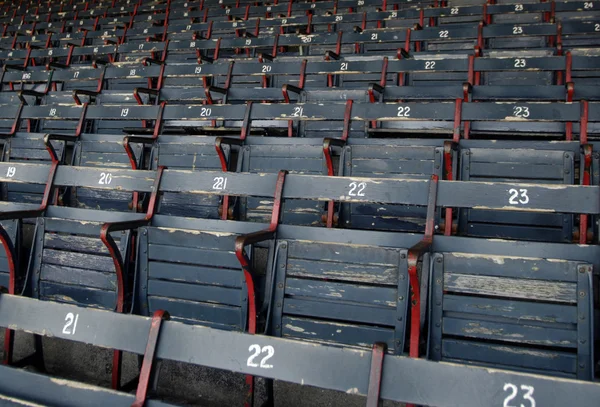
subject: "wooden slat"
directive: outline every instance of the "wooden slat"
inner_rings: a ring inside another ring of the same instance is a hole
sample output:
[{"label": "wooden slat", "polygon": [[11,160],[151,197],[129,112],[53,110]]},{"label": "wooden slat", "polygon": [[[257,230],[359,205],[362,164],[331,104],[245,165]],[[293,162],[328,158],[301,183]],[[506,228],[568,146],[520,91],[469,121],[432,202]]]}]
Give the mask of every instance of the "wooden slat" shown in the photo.
[{"label": "wooden slat", "polygon": [[465,253],[446,253],[444,256],[444,262],[445,272],[453,274],[469,274],[523,279],[555,280],[573,282],[577,282],[577,277],[573,267],[573,263],[562,260],[557,260],[549,261],[544,259],[534,258],[502,256],[471,254]]},{"label": "wooden slat", "polygon": [[87,289],[77,286],[68,285],[45,282],[40,282],[40,298],[45,300],[96,307],[106,309],[113,310],[116,305],[116,293],[112,291],[108,291],[88,288]]},{"label": "wooden slat", "polygon": [[116,273],[102,272],[77,268],[51,265],[47,264],[43,264],[41,270],[40,278],[44,281],[66,284],[84,287],[88,287],[111,291],[116,291],[117,287],[116,277]]},{"label": "wooden slat", "polygon": [[148,295],[153,295],[176,299],[181,299],[200,302],[207,302],[241,307],[241,301],[242,293],[240,289],[215,286],[181,283],[171,282],[159,280],[150,280],[148,283]]},{"label": "wooden slat", "polygon": [[374,284],[382,284],[396,286],[398,277],[398,268],[393,266],[375,266],[363,263],[364,264],[332,262],[313,260],[308,260],[288,258],[287,269],[287,275],[294,277],[304,277],[317,278],[327,280],[347,281]]},{"label": "wooden slat", "polygon": [[200,249],[181,247],[150,244],[148,248],[148,253],[151,260],[179,263],[195,264],[207,266],[212,266],[235,269],[240,269],[241,267],[236,257],[234,252],[219,251],[208,249]]},{"label": "wooden slat", "polygon": [[544,346],[553,346],[558,347],[573,348],[577,346],[577,332],[574,330],[558,329],[518,324],[501,323],[479,320],[450,318],[446,317],[443,322],[443,334],[448,335],[516,343]]},{"label": "wooden slat", "polygon": [[577,308],[574,306],[505,300],[499,300],[491,298],[481,298],[469,296],[461,296],[446,294],[443,298],[443,310],[458,313],[465,313],[466,318],[472,317],[472,313],[486,316],[511,318],[524,323],[532,323],[539,322],[550,323],[573,324],[577,323]]},{"label": "wooden slat", "polygon": [[155,262],[153,261],[148,264],[148,273],[150,279],[156,279],[199,284],[226,286],[236,288],[241,288],[244,284],[242,271],[229,269],[205,267],[171,263]]},{"label": "wooden slat", "polygon": [[302,339],[316,341],[330,342],[371,348],[374,343],[379,342],[387,343],[390,349],[394,349],[394,331],[390,329],[363,326],[354,324],[334,323],[298,318],[284,317],[282,320],[282,336]]},{"label": "wooden slat", "polygon": [[396,288],[365,286],[356,284],[347,284],[328,281],[320,281],[292,278],[287,278],[286,283],[285,292],[287,296],[298,297],[304,297],[301,299],[315,299],[354,303],[359,304],[384,306],[396,308],[397,294]]},{"label": "wooden slat", "polygon": [[396,267],[398,263],[400,254],[398,249],[390,249],[379,247],[357,245],[329,244],[321,242],[305,242],[291,241],[289,245],[288,254],[289,258],[293,258],[311,260],[316,260],[351,263],[353,262],[368,265],[382,265]]},{"label": "wooden slat", "polygon": [[219,250],[232,251],[235,245],[235,240],[238,234],[215,232],[161,228],[152,227],[148,229],[148,242],[152,244],[196,248],[215,249]]},{"label": "wooden slat", "polygon": [[108,249],[99,238],[88,237],[51,233],[45,233],[44,238],[44,247],[51,249],[70,250],[68,251],[95,254],[101,253],[104,254],[109,255]]},{"label": "wooden slat", "polygon": [[151,315],[155,310],[163,310],[168,311],[172,318],[183,318],[189,320],[193,320],[201,325],[203,321],[239,327],[242,321],[241,308],[217,304],[203,303],[178,299],[167,298],[156,296],[149,296],[148,301]]},{"label": "wooden slat", "polygon": [[394,326],[396,318],[396,309],[389,307],[372,307],[361,304],[353,304],[342,302],[336,302],[320,301],[313,299],[306,299],[286,298],[284,301],[284,313],[288,315],[293,315],[303,317],[308,317],[323,320],[345,321],[366,324],[375,324],[381,326]]},{"label": "wooden slat", "polygon": [[531,348],[470,342],[471,341],[451,340],[444,340],[442,343],[442,354],[444,358],[458,359],[468,361],[488,363],[496,365],[500,365],[512,368],[523,368],[541,370],[546,372],[559,371],[572,374],[576,372],[576,366],[577,360],[576,355],[572,353],[550,350],[544,350]]},{"label": "wooden slat", "polygon": [[60,266],[64,266],[109,272],[114,272],[115,268],[112,258],[108,256],[100,256],[89,254],[71,252],[67,251],[48,249],[44,249],[42,263],[47,264],[52,264]]}]

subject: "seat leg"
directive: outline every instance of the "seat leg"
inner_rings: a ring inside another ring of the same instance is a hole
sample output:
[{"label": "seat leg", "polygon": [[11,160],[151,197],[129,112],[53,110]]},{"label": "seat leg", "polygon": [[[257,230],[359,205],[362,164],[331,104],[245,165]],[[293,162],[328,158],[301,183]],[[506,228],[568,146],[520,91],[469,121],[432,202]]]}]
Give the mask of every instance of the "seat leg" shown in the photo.
[{"label": "seat leg", "polygon": [[261,406],[262,407],[274,407],[274,380],[272,379],[264,379],[265,381],[265,395],[266,399]]}]

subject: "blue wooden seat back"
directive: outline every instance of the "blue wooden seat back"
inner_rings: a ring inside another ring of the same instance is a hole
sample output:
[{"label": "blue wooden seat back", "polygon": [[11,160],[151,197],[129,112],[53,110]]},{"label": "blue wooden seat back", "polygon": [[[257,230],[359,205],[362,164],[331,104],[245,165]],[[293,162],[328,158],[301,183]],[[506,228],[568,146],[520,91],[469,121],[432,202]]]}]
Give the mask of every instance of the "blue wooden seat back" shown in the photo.
[{"label": "blue wooden seat back", "polygon": [[436,253],[432,260],[431,296],[430,355],[431,359],[488,366],[497,368],[519,370],[589,380],[593,377],[592,348],[592,305],[591,264],[574,260],[465,253]]},{"label": "blue wooden seat back", "polygon": [[[391,353],[399,354],[403,352],[408,305],[409,288],[406,257],[406,249],[336,243],[320,239],[312,241],[287,239],[277,241],[276,255],[271,272],[274,276],[274,290],[270,331],[272,335],[331,344],[365,347],[370,347],[377,342],[386,343]],[[322,236],[328,234],[324,230]]]},{"label": "blue wooden seat back", "polygon": [[[566,151],[520,149],[520,150],[496,148],[472,148],[461,150],[460,179],[464,181],[484,181],[514,183],[573,184],[575,168],[573,153]],[[480,209],[462,209],[459,215],[459,233],[464,235],[486,237],[549,241],[571,241],[572,237],[573,219],[571,215],[544,212],[532,213],[518,213],[503,211],[488,211]],[[511,205],[519,205],[518,200],[525,201],[527,197],[519,197],[517,192],[517,197],[512,199]]]}]

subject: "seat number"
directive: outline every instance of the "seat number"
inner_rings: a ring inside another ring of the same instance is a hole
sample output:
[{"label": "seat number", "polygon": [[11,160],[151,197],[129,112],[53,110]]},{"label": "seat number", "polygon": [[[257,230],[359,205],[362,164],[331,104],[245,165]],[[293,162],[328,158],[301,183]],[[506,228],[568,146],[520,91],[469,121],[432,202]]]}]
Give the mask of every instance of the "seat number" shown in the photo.
[{"label": "seat number", "polygon": [[343,20],[343,16],[339,15],[335,17],[335,21],[338,22]]},{"label": "seat number", "polygon": [[527,67],[526,66],[526,60],[524,59],[517,58],[514,63],[514,67],[521,68]]},{"label": "seat number", "polygon": [[301,41],[304,43],[311,43],[312,41],[312,37],[308,36],[303,36],[305,37],[301,37]]},{"label": "seat number", "polygon": [[227,177],[216,177],[212,180],[214,181],[212,188],[214,190],[222,190],[226,189],[227,179]]},{"label": "seat number", "polygon": [[517,11],[523,11],[523,9],[524,9],[522,4],[515,4],[515,6],[514,10]]},{"label": "seat number", "polygon": [[112,181],[112,175],[113,174],[109,173],[102,172],[100,175],[99,184],[102,185],[109,185]]},{"label": "seat number", "polygon": [[8,167],[6,176],[9,178],[13,178],[16,173],[16,167],[10,166],[12,167]]},{"label": "seat number", "polygon": [[592,9],[593,7],[593,2],[584,2],[584,9]]},{"label": "seat number", "polygon": [[459,9],[458,7],[454,7],[452,8],[451,9],[451,13],[449,14],[454,15],[458,15],[459,13]]},{"label": "seat number", "polygon": [[425,64],[425,69],[428,70],[433,70],[435,67],[435,61],[426,61]]},{"label": "seat number", "polygon": [[266,73],[271,72],[272,68],[270,65],[263,65],[262,68],[262,73]]},{"label": "seat number", "polygon": [[353,182],[352,181],[349,185],[350,190],[348,193],[349,196],[361,196],[359,197],[365,196],[364,191],[368,185],[364,182],[359,183]]},{"label": "seat number", "polygon": [[449,31],[447,30],[441,30],[443,31],[439,31],[439,38],[448,38],[449,34]]},{"label": "seat number", "polygon": [[342,64],[341,62],[340,70],[343,71],[347,71],[348,69],[348,64],[347,62],[343,62]]},{"label": "seat number", "polygon": [[[252,367],[256,367],[266,369],[270,369],[274,366],[266,363],[269,359],[273,357],[275,352],[273,346],[268,345],[261,348],[261,346],[257,344],[252,344],[248,349],[251,354],[247,360],[247,366]],[[265,354],[260,361],[260,363],[255,362],[255,360],[260,354]]]},{"label": "seat number", "polygon": [[529,198],[527,194],[528,193],[527,189],[515,189],[513,188],[508,191],[509,195],[510,193],[509,204],[514,205],[524,205],[528,203],[529,202]]},{"label": "seat number", "polygon": [[[510,404],[516,397],[519,392],[519,388],[515,384],[509,383],[505,383],[503,390],[510,393],[504,400],[503,407],[518,407],[515,405]],[[520,403],[520,407],[532,407],[536,407],[536,403],[534,397],[533,399],[534,388],[533,386],[521,385],[520,390],[525,393],[522,396],[523,400],[527,400],[529,402],[529,406],[527,406],[524,404]]]},{"label": "seat number", "polygon": [[202,67],[195,67],[194,73],[196,74],[200,74],[202,70]]},{"label": "seat number", "polygon": [[594,31],[599,32],[600,32],[600,24],[595,24],[594,29]]},{"label": "seat number", "polygon": [[410,107],[406,106],[399,106],[398,108],[397,117],[410,117]]},{"label": "seat number", "polygon": [[31,73],[23,73],[22,78],[22,80],[26,80],[31,79]]},{"label": "seat number", "polygon": [[212,113],[212,112],[211,108],[206,108],[202,107],[200,111],[200,116],[203,117],[210,117]]},{"label": "seat number", "polygon": [[69,312],[65,317],[65,324],[62,330],[62,333],[68,335],[74,335],[76,330],[79,315]]},{"label": "seat number", "polygon": [[523,32],[523,28],[520,26],[516,26],[514,27],[513,28],[513,34],[522,34]]},{"label": "seat number", "polygon": [[524,118],[528,118],[530,115],[529,109],[528,107],[520,106],[514,106],[513,109],[513,116],[515,117]]}]

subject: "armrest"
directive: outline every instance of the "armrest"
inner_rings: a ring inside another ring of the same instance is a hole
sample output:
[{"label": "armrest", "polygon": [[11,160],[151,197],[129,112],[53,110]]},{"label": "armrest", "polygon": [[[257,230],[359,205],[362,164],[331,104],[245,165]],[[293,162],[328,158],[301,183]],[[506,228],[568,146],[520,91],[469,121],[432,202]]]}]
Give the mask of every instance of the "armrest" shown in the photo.
[{"label": "armrest", "polygon": [[407,59],[411,58],[411,57],[410,53],[403,48],[399,48],[397,52],[397,58],[400,59]]},{"label": "armrest", "polygon": [[198,62],[200,63],[204,62],[212,64],[214,62],[214,58],[213,58],[200,54],[198,58]]},{"label": "armrest", "polygon": [[271,62],[274,61],[275,57],[272,55],[264,53],[259,53],[258,55],[258,59],[261,63],[265,60],[267,60]]},{"label": "armrest", "polygon": [[289,98],[289,92],[292,92],[299,95],[303,92],[303,89],[293,85],[289,84],[283,84],[282,89],[283,95],[286,103],[289,103],[290,99]]},{"label": "armrest", "polygon": [[[157,199],[164,167],[158,167],[157,174],[154,183],[147,212],[143,218],[139,217],[133,218],[125,221],[104,223],[101,228],[100,239],[109,251],[114,263],[117,277],[117,292],[120,297],[124,299],[124,266],[123,259],[118,246],[110,234],[111,232],[127,230],[131,230],[139,227],[148,225],[151,221],[156,209]],[[117,312],[122,312],[123,301],[118,301],[117,308]]]},{"label": "armrest", "polygon": [[51,142],[52,140],[67,141],[75,141],[78,139],[78,135],[58,134],[44,134],[43,141],[45,145],[46,149],[49,153],[53,161],[58,161],[59,159],[55,149]]},{"label": "armrest", "polygon": [[147,57],[142,59],[142,63],[145,67],[148,63],[152,64],[159,65],[164,65],[165,63],[164,61],[153,58]]},{"label": "armrest", "polygon": [[223,88],[215,86],[209,86],[204,90],[206,98],[209,104],[213,104],[212,92],[218,93],[227,96],[228,92],[228,89]]},{"label": "armrest", "polygon": [[69,68],[69,65],[56,62],[51,62],[46,64],[46,69],[49,70],[53,68],[56,68],[65,69]]},{"label": "armrest", "polygon": [[326,51],[325,54],[325,60],[338,60],[342,57],[340,55],[332,51]]},{"label": "armrest", "polygon": [[44,93],[29,89],[25,89],[18,92],[17,95],[21,102],[26,105],[28,104],[23,95],[34,96],[37,98],[41,98],[46,94]]},{"label": "armrest", "polygon": [[411,296],[411,318],[409,356],[417,358],[419,355],[421,319],[420,310],[420,288],[417,270],[417,265],[419,260],[422,256],[431,246],[433,242],[435,215],[437,199],[438,175],[432,175],[430,182],[427,209],[425,232],[422,239],[408,250],[407,261],[409,280],[412,293]]},{"label": "armrest", "polygon": [[152,144],[156,138],[154,137],[141,136],[137,135],[133,135],[131,136],[125,136],[123,139],[123,145],[129,158],[132,169],[137,169],[138,165],[138,160],[133,150],[129,144],[133,143]]},{"label": "armrest", "polygon": [[109,63],[109,61],[101,59],[97,59],[92,62],[92,66],[95,68],[97,68],[97,65],[108,65]]},{"label": "armrest", "polygon": [[215,146],[221,162],[222,170],[226,172],[228,169],[228,165],[223,148],[223,144],[232,145],[236,145],[240,146],[244,144],[244,140],[235,138],[227,137],[217,137],[215,140]]},{"label": "armrest", "polygon": [[91,97],[89,98],[97,96],[100,92],[96,91],[87,90],[81,89],[76,89],[72,91],[73,98],[77,105],[81,105],[82,103],[79,97],[79,95],[85,95]]},{"label": "armrest", "polygon": [[157,89],[145,88],[135,88],[133,92],[133,95],[139,105],[143,105],[144,104],[139,95],[140,93],[142,94],[146,94],[150,96],[159,96],[161,92]]}]

